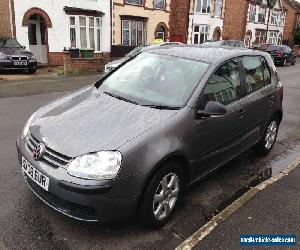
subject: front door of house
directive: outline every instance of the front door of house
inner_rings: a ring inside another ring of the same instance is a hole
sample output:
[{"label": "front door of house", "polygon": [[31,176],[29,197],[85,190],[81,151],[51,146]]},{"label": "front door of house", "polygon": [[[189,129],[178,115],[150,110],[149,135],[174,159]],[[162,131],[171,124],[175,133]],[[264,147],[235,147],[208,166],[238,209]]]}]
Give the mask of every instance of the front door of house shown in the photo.
[{"label": "front door of house", "polygon": [[48,54],[46,42],[46,28],[45,23],[42,17],[38,15],[32,15],[29,20],[28,30],[29,46],[30,51],[32,52],[37,59],[38,63],[45,64],[49,63],[48,62]]}]

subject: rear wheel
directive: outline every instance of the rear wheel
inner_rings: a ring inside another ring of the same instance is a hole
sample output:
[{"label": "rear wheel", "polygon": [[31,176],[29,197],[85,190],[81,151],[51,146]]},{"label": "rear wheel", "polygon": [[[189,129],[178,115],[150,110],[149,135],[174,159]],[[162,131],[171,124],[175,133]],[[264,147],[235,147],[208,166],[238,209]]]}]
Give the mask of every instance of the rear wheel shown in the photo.
[{"label": "rear wheel", "polygon": [[265,131],[263,136],[254,147],[254,149],[258,154],[263,155],[267,155],[272,149],[276,141],[279,127],[279,119],[275,116],[273,116],[268,123],[268,125]]},{"label": "rear wheel", "polygon": [[177,204],[177,202],[180,196],[182,185],[182,174],[180,166],[176,163],[171,162],[164,165],[159,169],[150,182],[145,192],[140,209],[139,213],[141,221],[144,225],[157,228],[163,225],[168,221],[172,214]]}]

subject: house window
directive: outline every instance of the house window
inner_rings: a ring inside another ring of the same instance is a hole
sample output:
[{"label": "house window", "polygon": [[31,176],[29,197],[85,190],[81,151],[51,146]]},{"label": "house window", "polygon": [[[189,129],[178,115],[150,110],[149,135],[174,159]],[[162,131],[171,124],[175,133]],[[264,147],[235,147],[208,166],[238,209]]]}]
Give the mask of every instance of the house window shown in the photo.
[{"label": "house window", "polygon": [[210,30],[210,27],[207,25],[196,25],[194,26],[193,39],[193,44],[200,44],[206,42],[208,39],[209,34]]},{"label": "house window", "polygon": [[281,40],[280,33],[277,31],[271,31],[269,32],[268,43],[276,45],[281,45],[282,41]]},{"label": "house window", "polygon": [[146,44],[147,38],[147,33],[146,24],[144,21],[130,20],[122,20],[122,44],[128,46],[139,46],[145,44]]},{"label": "house window", "polygon": [[271,25],[278,26],[284,26],[284,16],[283,12],[279,11],[277,11],[273,10],[271,14],[271,19],[270,17],[271,21],[270,20],[271,24]]},{"label": "house window", "polygon": [[71,48],[78,48],[82,49],[89,48],[95,49],[96,51],[100,51],[101,49],[101,40],[102,22],[101,18],[96,17],[80,16],[70,16],[69,19],[70,42],[70,44]]},{"label": "house window", "polygon": [[164,11],[165,7],[165,0],[154,0],[153,5],[154,3],[154,8],[157,9],[163,9]]},{"label": "house window", "polygon": [[125,0],[125,4],[140,5],[140,6],[143,5],[143,0]]},{"label": "house window", "polygon": [[265,15],[266,9],[262,7],[259,7],[258,18],[258,22],[261,23],[265,23]]},{"label": "house window", "polygon": [[250,5],[249,10],[249,14],[248,18],[249,22],[255,22],[256,14],[256,5]]},{"label": "house window", "polygon": [[220,17],[222,13],[222,10],[223,0],[216,0],[215,3],[215,15],[216,17]]},{"label": "house window", "polygon": [[207,14],[210,13],[211,0],[197,0],[196,7],[196,12],[201,13]]},{"label": "house window", "polygon": [[265,43],[267,35],[267,34],[266,30],[256,30],[255,35],[255,43],[259,44],[260,43]]}]

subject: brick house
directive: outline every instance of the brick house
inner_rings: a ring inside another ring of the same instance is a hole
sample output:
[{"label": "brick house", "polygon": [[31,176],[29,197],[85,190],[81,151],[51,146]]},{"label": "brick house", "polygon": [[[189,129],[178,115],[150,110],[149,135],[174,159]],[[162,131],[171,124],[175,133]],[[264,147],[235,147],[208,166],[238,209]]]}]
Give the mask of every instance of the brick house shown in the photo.
[{"label": "brick house", "polygon": [[285,26],[283,37],[283,39],[288,45],[293,46],[294,44],[294,40],[293,42],[294,36],[295,28],[300,27],[300,4],[297,2],[293,0],[284,0],[284,6],[287,11]]},{"label": "brick house", "polygon": [[113,7],[112,30],[112,54],[118,54],[118,51],[122,53],[126,52],[137,46],[152,43],[157,36],[165,41],[169,40],[169,27],[170,5],[171,0],[113,0]]},{"label": "brick house", "polygon": [[223,22],[226,0],[191,0],[190,7],[191,5],[191,10],[189,16],[188,43],[195,44],[200,44],[208,40],[221,40],[222,38]]},{"label": "brick house", "polygon": [[7,37],[14,37],[14,25],[13,16],[14,18],[13,11],[13,1],[11,0],[1,0],[0,3],[0,36]]},{"label": "brick house", "polygon": [[223,39],[235,39],[244,41],[246,46],[250,47],[254,44],[263,43],[282,44],[286,13],[287,11],[284,7],[282,0],[277,0],[274,8],[270,9],[267,5],[267,0],[227,0],[225,9]]},{"label": "brick house", "polygon": [[96,57],[106,57],[109,55],[111,46],[111,0],[79,0],[75,1],[61,0],[42,0],[38,1],[22,0],[1,0],[0,7],[0,25],[4,26],[0,31],[8,36],[14,37],[23,45],[35,55],[39,63],[54,65],[63,65],[63,50],[70,47],[82,49],[89,48],[95,49]]},{"label": "brick house", "polygon": [[189,15],[190,9],[190,0],[173,0],[171,1],[170,10],[171,10],[170,17],[170,41],[186,43],[188,38]]}]

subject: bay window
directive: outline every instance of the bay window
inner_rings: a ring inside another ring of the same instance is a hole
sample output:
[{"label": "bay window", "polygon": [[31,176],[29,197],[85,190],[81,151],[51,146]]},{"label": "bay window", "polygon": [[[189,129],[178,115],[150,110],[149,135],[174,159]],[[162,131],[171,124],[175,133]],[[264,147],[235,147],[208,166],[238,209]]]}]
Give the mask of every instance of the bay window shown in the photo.
[{"label": "bay window", "polygon": [[146,22],[137,20],[122,20],[122,44],[128,46],[138,46],[146,44],[147,38],[147,31]]},{"label": "bay window", "polygon": [[208,39],[209,34],[210,30],[210,27],[207,25],[196,25],[194,26],[193,35],[193,44],[200,44],[206,42]]},{"label": "bay window", "polygon": [[69,19],[70,47],[73,48],[85,49],[88,48],[93,49],[96,51],[101,51],[102,23],[102,21],[100,17],[78,16],[70,16]]},{"label": "bay window", "polygon": [[211,0],[196,0],[196,12],[205,14],[209,14],[210,12]]}]

